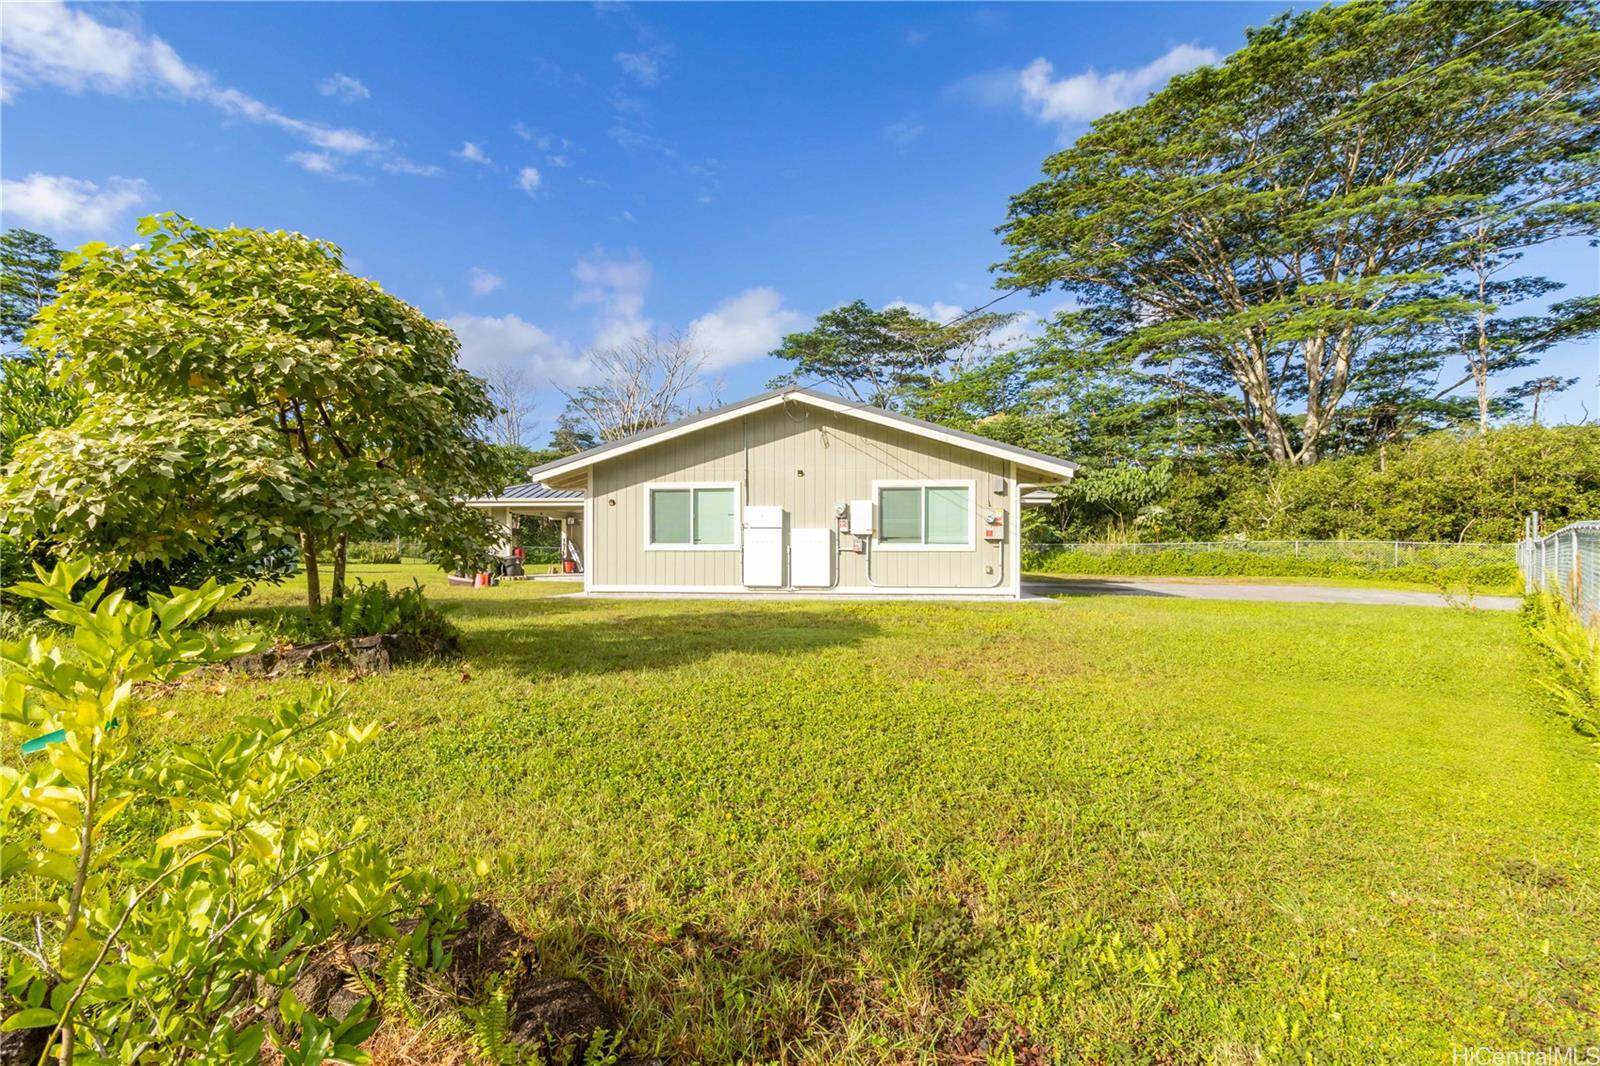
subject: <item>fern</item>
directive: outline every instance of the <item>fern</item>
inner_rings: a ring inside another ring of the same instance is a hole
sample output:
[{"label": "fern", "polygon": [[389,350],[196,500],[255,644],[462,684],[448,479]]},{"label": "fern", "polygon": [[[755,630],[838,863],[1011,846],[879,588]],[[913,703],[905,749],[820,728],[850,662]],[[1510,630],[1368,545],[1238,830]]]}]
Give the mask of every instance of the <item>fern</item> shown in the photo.
[{"label": "fern", "polygon": [[480,1007],[466,1009],[462,1012],[472,1029],[467,1040],[475,1058],[491,1066],[515,1066],[522,1061],[521,1049],[506,1039],[509,1026],[509,991],[505,981],[497,979],[492,986],[484,1003]]},{"label": "fern", "polygon": [[388,952],[377,968],[378,987],[376,997],[384,1016],[401,1017],[412,1027],[420,1027],[423,1023],[423,1015],[410,993],[411,975],[412,971],[409,951],[401,949]]}]

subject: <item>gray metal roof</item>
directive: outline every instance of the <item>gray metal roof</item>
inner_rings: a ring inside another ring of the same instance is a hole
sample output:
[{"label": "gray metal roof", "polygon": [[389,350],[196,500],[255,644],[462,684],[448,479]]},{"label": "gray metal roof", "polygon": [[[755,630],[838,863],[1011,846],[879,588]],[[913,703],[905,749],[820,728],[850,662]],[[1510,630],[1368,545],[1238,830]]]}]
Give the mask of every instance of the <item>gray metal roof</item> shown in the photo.
[{"label": "gray metal roof", "polygon": [[468,503],[482,503],[516,501],[581,501],[584,497],[584,491],[577,490],[554,489],[537,482],[531,482],[507,486],[498,496],[473,499]]},{"label": "gray metal roof", "polygon": [[1060,458],[876,407],[815,390],[791,386],[770,390],[736,403],[696,414],[681,420],[598,446],[531,469],[527,474],[534,479],[546,472],[569,467],[576,463],[589,464],[603,460],[609,453],[625,448],[629,450],[650,438],[686,429],[696,423],[729,415],[741,409],[762,403],[779,396],[811,397],[852,408],[861,417],[936,431],[945,436],[969,442],[984,451],[1006,454],[1021,461],[1039,461],[1076,468],[1077,464]]}]

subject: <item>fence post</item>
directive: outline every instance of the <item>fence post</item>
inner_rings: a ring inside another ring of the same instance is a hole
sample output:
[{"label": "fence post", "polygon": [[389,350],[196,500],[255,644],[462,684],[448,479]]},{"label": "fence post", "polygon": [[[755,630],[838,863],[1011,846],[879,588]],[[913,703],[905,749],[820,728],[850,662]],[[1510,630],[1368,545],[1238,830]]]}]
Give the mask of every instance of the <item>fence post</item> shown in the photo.
[{"label": "fence post", "polygon": [[1399,563],[1400,549],[1398,540],[1395,540],[1393,546],[1393,563],[1394,567],[1398,567]]}]

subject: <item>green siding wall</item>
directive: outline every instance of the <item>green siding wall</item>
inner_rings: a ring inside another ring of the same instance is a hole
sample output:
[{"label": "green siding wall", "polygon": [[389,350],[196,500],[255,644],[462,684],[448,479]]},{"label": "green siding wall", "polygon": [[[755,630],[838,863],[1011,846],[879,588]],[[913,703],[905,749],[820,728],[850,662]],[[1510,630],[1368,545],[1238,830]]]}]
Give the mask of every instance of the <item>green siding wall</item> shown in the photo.
[{"label": "green siding wall", "polygon": [[[833,527],[836,503],[873,497],[873,481],[948,479],[974,482],[976,509],[1005,508],[1012,523],[1008,462],[902,431],[798,404],[757,412],[593,467],[591,585],[600,588],[623,586],[729,588],[742,586],[739,550],[646,550],[646,484],[664,482],[737,482],[740,486],[740,506],[775,505],[786,509],[791,527]],[[983,541],[975,529],[973,550],[879,551],[872,560],[872,576],[879,584],[902,587],[930,586],[1004,591],[1016,562],[996,546]],[[839,588],[866,588],[865,557],[846,551],[838,554]],[[992,493],[995,476],[1007,477],[1005,494]]]}]

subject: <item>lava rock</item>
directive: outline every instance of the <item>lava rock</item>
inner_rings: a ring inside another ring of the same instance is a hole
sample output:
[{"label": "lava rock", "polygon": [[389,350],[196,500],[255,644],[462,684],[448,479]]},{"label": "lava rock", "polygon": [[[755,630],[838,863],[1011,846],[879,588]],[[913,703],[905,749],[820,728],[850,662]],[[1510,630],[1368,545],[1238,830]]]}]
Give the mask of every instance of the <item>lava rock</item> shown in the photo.
[{"label": "lava rock", "polygon": [[53,1028],[44,1026],[24,1029],[0,1032],[0,1066],[35,1066],[44,1053]]},{"label": "lava rock", "polygon": [[327,1017],[332,1011],[331,1005],[335,999],[342,998],[349,975],[341,964],[340,951],[326,951],[308,963],[290,987],[297,1001],[309,1012],[319,1017]]},{"label": "lava rock", "polygon": [[559,1061],[563,1051],[570,1056],[566,1061],[582,1061],[589,1045],[599,1031],[615,1035],[618,1023],[609,1008],[589,986],[580,980],[529,976],[517,983],[508,1005],[507,1039],[538,1047],[546,1061]]},{"label": "lava rock", "polygon": [[445,944],[451,960],[445,975],[455,993],[468,1002],[478,1001],[487,993],[493,981],[505,974],[513,983],[532,969],[536,953],[532,942],[520,934],[498,907],[484,901],[472,901],[463,913],[461,930]]},{"label": "lava rock", "polygon": [[377,634],[369,636],[323,641],[282,647],[237,657],[226,664],[228,670],[253,676],[273,677],[306,672],[320,666],[348,668],[364,674],[387,672],[397,665],[425,660],[457,657],[462,653],[458,638],[426,638],[405,634]]}]

